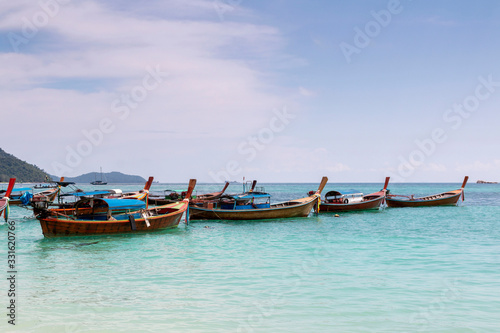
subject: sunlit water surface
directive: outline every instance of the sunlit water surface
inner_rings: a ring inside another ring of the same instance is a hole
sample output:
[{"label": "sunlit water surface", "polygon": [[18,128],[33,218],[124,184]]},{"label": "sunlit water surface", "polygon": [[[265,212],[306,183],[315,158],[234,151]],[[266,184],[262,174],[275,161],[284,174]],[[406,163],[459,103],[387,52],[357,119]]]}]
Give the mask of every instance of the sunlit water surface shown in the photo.
[{"label": "sunlit water surface", "polygon": [[[6,278],[1,279],[0,290],[3,311],[0,331],[52,332],[395,332],[500,332],[500,185],[468,184],[464,202],[457,207],[386,209],[368,212],[333,214],[260,222],[236,222],[200,221],[185,225],[183,220],[177,229],[150,233],[44,239],[38,222],[27,209],[12,206],[10,219],[16,222],[16,265],[17,272],[16,327],[7,324],[8,284]],[[318,184],[265,184],[265,190],[271,193],[275,202],[302,197]],[[456,189],[460,184],[391,184],[392,193],[425,195]],[[333,189],[354,189],[369,193],[379,190],[382,184],[328,184],[324,192]],[[4,276],[7,277],[7,226],[2,220],[0,224]],[[198,193],[217,191],[221,185],[197,185]],[[152,190],[185,189],[186,185],[155,185]],[[227,192],[241,192],[241,185],[232,184]],[[136,190],[141,186],[125,185],[124,190]]]}]

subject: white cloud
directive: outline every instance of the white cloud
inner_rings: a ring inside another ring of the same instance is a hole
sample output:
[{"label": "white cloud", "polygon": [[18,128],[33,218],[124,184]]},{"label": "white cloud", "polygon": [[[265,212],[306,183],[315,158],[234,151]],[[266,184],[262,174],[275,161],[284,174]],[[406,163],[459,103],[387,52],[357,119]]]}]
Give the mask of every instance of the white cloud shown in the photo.
[{"label": "white cloud", "polygon": [[[49,172],[53,161],[64,163],[67,146],[74,148],[86,137],[81,132],[97,128],[101,119],[110,118],[116,127],[68,176],[84,173],[107,157],[116,161],[130,152],[140,151],[144,155],[155,156],[158,172],[162,172],[161,165],[182,154],[180,148],[186,138],[203,140],[189,148],[193,156],[204,157],[209,149],[224,149],[228,142],[220,141],[251,132],[266,122],[272,109],[288,104],[295,92],[287,93],[269,83],[268,61],[286,58],[293,62],[293,58],[281,52],[285,43],[279,31],[269,26],[227,21],[220,22],[211,2],[203,1],[178,1],[148,5],[136,11],[136,3],[124,1],[111,8],[95,1],[83,1],[61,5],[57,14],[25,44],[18,45],[20,52],[0,53],[0,61],[8,65],[0,67],[0,85],[7,88],[0,89],[0,101],[10,120],[24,119],[24,129],[50,142],[51,154],[22,142],[11,142],[6,149],[15,155],[20,155],[29,161],[35,161]],[[147,97],[134,108],[130,109],[130,116],[123,120],[113,110],[113,102],[142,84],[148,67],[157,67],[168,74],[157,88],[148,92]],[[0,31],[22,34],[23,18],[30,19],[43,9],[29,1],[21,1],[14,4],[3,3],[0,8],[5,13],[0,23]],[[156,144],[167,144],[173,146],[168,155],[156,155]],[[179,19],[180,14],[172,14],[176,10],[189,12],[190,19]],[[128,161],[130,167],[141,168],[142,161]],[[232,14],[241,15],[245,9],[239,8]],[[5,133],[10,136],[15,135],[13,128]]]}]

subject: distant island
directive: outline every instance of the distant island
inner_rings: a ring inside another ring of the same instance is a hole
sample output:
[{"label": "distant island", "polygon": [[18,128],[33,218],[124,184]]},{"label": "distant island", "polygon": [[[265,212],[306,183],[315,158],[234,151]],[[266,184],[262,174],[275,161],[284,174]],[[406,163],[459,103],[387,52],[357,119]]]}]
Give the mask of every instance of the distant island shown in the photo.
[{"label": "distant island", "polygon": [[475,183],[482,184],[498,184],[498,182],[494,182],[488,181],[479,180]]},{"label": "distant island", "polygon": [[6,152],[0,148],[0,182],[7,182],[11,178],[16,178],[16,182],[43,182],[50,179],[48,173],[41,169],[35,165],[31,164],[21,160],[13,155]]},{"label": "distant island", "polygon": [[[136,184],[140,183],[142,184],[146,183],[146,179],[140,176],[134,175],[129,175],[114,171],[109,173],[102,173],[103,180],[104,178],[108,184]],[[65,177],[65,181],[73,182],[78,183],[85,183],[89,184],[97,179],[101,179],[101,173],[97,172],[91,172],[75,177]],[[61,178],[58,176],[50,176],[54,180],[58,180]]]}]

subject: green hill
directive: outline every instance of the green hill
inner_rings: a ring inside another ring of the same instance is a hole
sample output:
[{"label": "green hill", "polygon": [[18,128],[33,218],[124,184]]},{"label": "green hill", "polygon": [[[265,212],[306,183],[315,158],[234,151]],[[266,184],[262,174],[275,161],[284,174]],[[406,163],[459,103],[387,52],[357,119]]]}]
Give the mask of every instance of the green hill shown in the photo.
[{"label": "green hill", "polygon": [[2,149],[0,147],[0,182],[7,182],[10,178],[15,177],[17,182],[44,182],[49,175],[44,171],[36,166],[23,161],[12,155],[7,153]]}]

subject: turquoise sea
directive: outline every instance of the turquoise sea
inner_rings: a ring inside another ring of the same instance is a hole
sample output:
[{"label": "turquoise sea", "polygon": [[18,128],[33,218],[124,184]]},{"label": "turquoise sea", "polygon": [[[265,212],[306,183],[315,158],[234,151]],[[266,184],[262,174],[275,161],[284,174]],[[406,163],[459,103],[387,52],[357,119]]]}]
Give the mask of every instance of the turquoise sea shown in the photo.
[{"label": "turquoise sea", "polygon": [[[0,259],[3,275],[0,284],[1,332],[357,332],[500,332],[500,185],[470,184],[466,187],[465,201],[456,207],[384,209],[379,211],[320,215],[300,218],[255,222],[196,221],[186,225],[182,222],[177,229],[151,233],[45,239],[38,222],[27,209],[12,207],[10,216],[16,226],[16,326],[8,325],[9,288],[7,260],[7,226],[2,218],[0,223],[1,241]],[[266,191],[271,193],[275,202],[301,197],[318,184],[264,184]],[[433,194],[459,188],[460,183],[450,184],[389,184],[392,194]],[[323,193],[331,189],[357,189],[367,194],[381,189],[382,184],[329,184]],[[221,185],[197,185],[198,193],[219,190]],[[152,190],[185,189],[186,185],[155,185]],[[241,185],[232,184],[228,192],[241,192]],[[122,189],[137,190],[141,186],[127,185]]]}]

